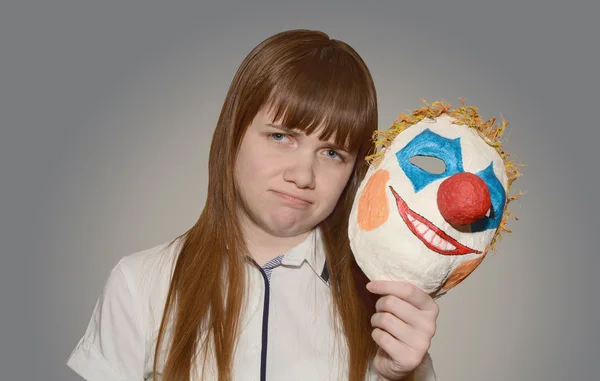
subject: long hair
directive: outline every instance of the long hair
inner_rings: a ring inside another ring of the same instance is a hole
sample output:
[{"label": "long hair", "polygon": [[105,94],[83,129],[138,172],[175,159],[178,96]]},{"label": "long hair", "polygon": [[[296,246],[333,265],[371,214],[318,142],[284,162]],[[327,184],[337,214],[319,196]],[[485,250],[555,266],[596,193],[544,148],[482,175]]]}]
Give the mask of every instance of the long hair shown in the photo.
[{"label": "long hair", "polygon": [[161,344],[167,347],[162,376],[165,381],[189,381],[196,356],[203,356],[203,366],[209,353],[215,361],[219,381],[231,381],[233,359],[238,333],[239,320],[246,294],[246,275],[245,270],[247,250],[236,212],[236,192],[233,169],[237,153],[246,130],[258,112],[265,107],[270,107],[283,124],[311,134],[322,126],[319,137],[323,139],[334,137],[337,144],[357,153],[357,160],[352,174],[334,210],[320,225],[330,279],[334,314],[337,322],[341,324],[349,351],[349,381],[363,380],[369,362],[374,356],[376,347],[370,335],[369,313],[357,290],[353,273],[354,261],[351,253],[347,232],[349,214],[356,191],[367,170],[366,155],[372,152],[372,137],[377,128],[377,99],[372,77],[361,57],[347,44],[318,31],[294,30],[279,33],[265,40],[249,53],[234,76],[222,108],[213,137],[209,157],[209,177],[206,204],[197,222],[181,236],[182,244],[174,267],[155,350],[154,373],[157,374]]}]

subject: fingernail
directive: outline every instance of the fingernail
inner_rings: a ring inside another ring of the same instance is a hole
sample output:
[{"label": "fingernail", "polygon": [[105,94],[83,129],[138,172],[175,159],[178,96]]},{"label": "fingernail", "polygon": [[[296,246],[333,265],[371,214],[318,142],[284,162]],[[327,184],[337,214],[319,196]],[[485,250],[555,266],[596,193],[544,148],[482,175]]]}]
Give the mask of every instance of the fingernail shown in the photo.
[{"label": "fingernail", "polygon": [[366,286],[367,290],[372,291],[373,291],[374,286],[373,283],[374,282],[368,282]]}]

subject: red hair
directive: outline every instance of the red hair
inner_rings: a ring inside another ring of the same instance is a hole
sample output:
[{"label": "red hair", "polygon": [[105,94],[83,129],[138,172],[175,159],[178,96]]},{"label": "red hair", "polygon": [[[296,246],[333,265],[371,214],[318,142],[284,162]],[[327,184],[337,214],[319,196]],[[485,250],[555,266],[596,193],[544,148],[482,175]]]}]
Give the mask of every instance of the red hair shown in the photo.
[{"label": "red hair", "polygon": [[209,177],[206,204],[197,222],[181,236],[183,245],[178,255],[168,293],[155,352],[154,371],[157,375],[161,344],[166,346],[166,358],[161,373],[165,381],[188,381],[197,354],[204,357],[204,365],[208,353],[214,353],[219,381],[231,380],[233,355],[238,335],[239,319],[246,293],[245,254],[247,250],[236,213],[236,193],[232,168],[245,131],[260,109],[269,105],[285,126],[292,126],[309,134],[322,125],[321,139],[334,137],[337,144],[357,153],[357,160],[352,175],[334,210],[320,225],[329,273],[335,316],[342,327],[349,350],[349,379],[353,381],[364,380],[369,361],[373,358],[377,347],[371,338],[370,314],[357,290],[352,268],[356,270],[347,235],[348,218],[356,191],[367,170],[366,156],[373,150],[372,137],[377,128],[377,99],[372,77],[361,57],[346,43],[332,39],[320,31],[294,30],[277,34],[265,40],[250,52],[237,71],[225,99],[213,137],[209,158]]}]

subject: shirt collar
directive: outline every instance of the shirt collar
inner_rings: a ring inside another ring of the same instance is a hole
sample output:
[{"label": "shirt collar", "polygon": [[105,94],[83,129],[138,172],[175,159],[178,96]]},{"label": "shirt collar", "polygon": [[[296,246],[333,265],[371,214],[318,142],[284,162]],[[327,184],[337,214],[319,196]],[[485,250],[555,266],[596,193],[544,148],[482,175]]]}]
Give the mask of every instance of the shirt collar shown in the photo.
[{"label": "shirt collar", "polygon": [[313,270],[318,276],[322,275],[325,262],[325,255],[322,240],[320,228],[314,228],[305,240],[301,243],[287,252],[283,257],[281,265],[299,267],[306,261]]}]

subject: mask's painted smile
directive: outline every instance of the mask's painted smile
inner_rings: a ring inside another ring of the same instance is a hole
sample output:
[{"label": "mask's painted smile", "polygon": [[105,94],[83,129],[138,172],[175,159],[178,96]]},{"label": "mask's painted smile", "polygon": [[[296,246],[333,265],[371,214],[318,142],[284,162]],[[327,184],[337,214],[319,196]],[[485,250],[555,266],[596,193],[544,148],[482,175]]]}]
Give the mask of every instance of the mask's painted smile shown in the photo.
[{"label": "mask's painted smile", "polygon": [[431,222],[408,207],[406,203],[390,185],[389,187],[395,198],[399,214],[413,234],[417,237],[431,250],[443,255],[461,255],[473,253],[479,254],[482,252],[463,245],[451,237]]}]

